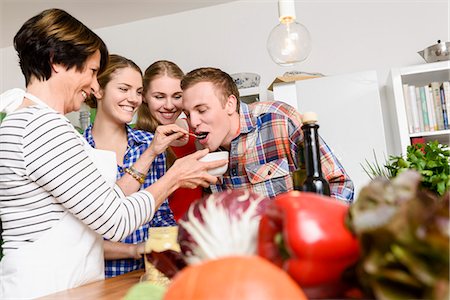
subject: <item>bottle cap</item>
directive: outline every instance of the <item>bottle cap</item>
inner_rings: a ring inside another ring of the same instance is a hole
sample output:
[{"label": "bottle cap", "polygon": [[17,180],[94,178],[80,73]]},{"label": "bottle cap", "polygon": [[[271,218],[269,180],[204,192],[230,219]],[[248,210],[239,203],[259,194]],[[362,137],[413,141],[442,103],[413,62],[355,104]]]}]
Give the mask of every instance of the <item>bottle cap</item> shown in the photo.
[{"label": "bottle cap", "polygon": [[318,121],[318,117],[316,113],[314,112],[306,112],[302,114],[304,115],[303,116],[302,121],[305,124],[312,123],[316,123]]}]

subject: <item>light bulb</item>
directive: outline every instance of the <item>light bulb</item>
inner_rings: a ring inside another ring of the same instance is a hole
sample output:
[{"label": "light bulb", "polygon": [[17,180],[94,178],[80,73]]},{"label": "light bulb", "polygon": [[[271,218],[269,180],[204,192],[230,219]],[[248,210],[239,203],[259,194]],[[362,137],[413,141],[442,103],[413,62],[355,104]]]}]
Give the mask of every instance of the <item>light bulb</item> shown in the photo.
[{"label": "light bulb", "polygon": [[267,43],[267,49],[273,61],[282,66],[290,66],[303,61],[307,58],[311,51],[311,40],[309,32],[306,27],[296,21],[292,18],[285,18],[270,32]]}]

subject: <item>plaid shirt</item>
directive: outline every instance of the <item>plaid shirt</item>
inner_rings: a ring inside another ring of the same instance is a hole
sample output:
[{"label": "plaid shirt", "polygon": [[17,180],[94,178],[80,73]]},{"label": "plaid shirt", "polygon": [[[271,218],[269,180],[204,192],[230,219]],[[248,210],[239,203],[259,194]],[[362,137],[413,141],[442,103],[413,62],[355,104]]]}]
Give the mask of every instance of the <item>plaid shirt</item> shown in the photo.
[{"label": "plaid shirt", "polygon": [[[246,189],[270,197],[274,197],[279,194],[293,189],[291,173],[297,169],[298,157],[298,145],[303,144],[303,133],[301,129],[301,115],[292,107],[282,102],[257,102],[250,105],[241,102],[240,109],[240,135],[232,140],[230,148],[229,167],[222,180],[222,184],[210,186],[213,193],[228,189]],[[324,141],[320,137],[321,166],[324,176],[330,184],[331,196],[349,203],[353,202],[354,190],[353,184],[341,165]]]},{"label": "plaid shirt", "polygon": [[[153,134],[142,130],[134,130],[126,124],[128,142],[128,146],[124,157],[122,166],[117,166],[117,179],[120,179],[124,174],[124,169],[133,165],[144,151],[148,148],[153,138]],[[148,228],[153,227],[172,226],[176,225],[173,214],[166,199],[156,212],[150,223],[145,224],[120,242],[137,244],[148,240]],[[105,277],[112,277],[135,270],[140,269],[144,267],[144,258],[139,260],[131,259],[105,260]],[[149,170],[144,183],[141,187],[142,190],[155,182],[165,173],[166,159],[165,154],[161,154],[156,157]],[[95,143],[92,134],[92,125],[86,129],[84,135],[89,144],[95,148]]]}]

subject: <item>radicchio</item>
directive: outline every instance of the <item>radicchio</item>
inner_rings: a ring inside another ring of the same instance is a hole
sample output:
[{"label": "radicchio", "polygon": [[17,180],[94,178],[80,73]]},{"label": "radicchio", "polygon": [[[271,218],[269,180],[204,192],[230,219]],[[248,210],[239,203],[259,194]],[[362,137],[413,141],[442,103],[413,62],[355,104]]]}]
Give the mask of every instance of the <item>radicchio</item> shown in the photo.
[{"label": "radicchio", "polygon": [[192,204],[187,212],[179,222],[179,228],[178,241],[186,260],[190,264],[194,264],[206,260],[233,255],[255,255],[257,252],[257,237],[259,224],[261,216],[271,199],[252,192],[241,190],[228,190],[226,191],[212,194]]}]

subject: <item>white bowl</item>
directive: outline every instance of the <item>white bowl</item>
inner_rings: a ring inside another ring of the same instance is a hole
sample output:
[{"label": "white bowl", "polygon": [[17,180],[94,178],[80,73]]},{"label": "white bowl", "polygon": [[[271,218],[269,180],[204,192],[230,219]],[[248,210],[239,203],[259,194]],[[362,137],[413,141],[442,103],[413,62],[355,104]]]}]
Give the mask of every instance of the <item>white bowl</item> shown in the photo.
[{"label": "white bowl", "polygon": [[236,73],[230,75],[238,88],[238,89],[255,87],[259,86],[260,80],[260,75],[255,73]]},{"label": "white bowl", "polygon": [[[207,162],[221,160],[228,159],[229,155],[229,151],[219,151],[217,152],[213,152],[209,153],[200,159],[198,160],[200,161]],[[213,169],[207,170],[210,175],[218,177],[223,175],[227,170],[228,168],[228,164],[223,165],[225,166],[221,166]]]}]

